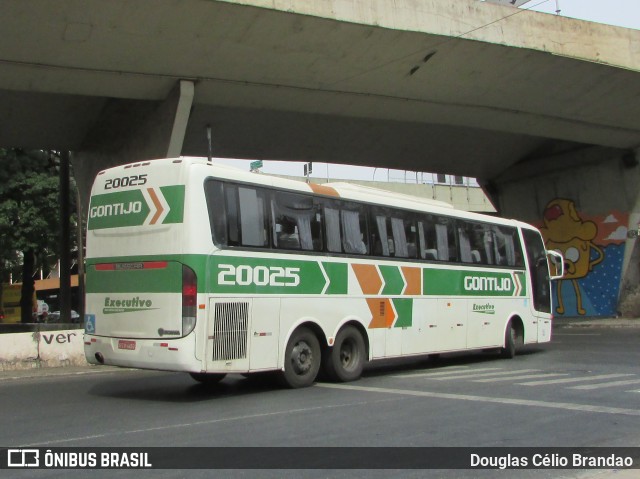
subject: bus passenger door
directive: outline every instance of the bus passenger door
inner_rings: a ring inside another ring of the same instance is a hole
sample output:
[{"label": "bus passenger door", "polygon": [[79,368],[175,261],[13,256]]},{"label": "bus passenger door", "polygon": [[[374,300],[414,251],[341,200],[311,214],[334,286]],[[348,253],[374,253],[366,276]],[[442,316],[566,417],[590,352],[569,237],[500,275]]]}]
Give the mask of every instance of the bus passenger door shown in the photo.
[{"label": "bus passenger door", "polygon": [[527,328],[525,324],[525,341],[528,342],[527,338],[531,339],[531,335],[529,331],[534,334],[538,342],[545,342],[550,340],[551,332],[551,292],[550,275],[547,257],[545,247],[541,236],[538,232],[531,230],[524,229],[522,230],[529,267],[529,280],[531,287],[529,295],[531,301],[530,304],[536,324],[534,328]]}]

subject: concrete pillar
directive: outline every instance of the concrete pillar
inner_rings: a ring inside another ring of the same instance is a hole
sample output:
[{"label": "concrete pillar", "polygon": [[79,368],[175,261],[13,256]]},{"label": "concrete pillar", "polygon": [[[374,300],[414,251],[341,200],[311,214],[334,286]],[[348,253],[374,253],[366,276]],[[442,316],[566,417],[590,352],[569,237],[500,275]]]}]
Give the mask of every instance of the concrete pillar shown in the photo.
[{"label": "concrete pillar", "polygon": [[640,254],[637,236],[638,224],[640,220],[640,171],[638,151],[633,151],[599,147],[575,147],[561,153],[525,161],[489,182],[491,193],[501,215],[520,219],[540,227],[548,249],[557,249],[563,253],[568,265],[567,276],[555,284],[556,315],[580,317],[625,315],[640,316]]},{"label": "concrete pillar", "polygon": [[190,81],[178,81],[163,102],[130,100],[113,98],[107,101],[99,119],[87,135],[80,150],[74,153],[72,157],[75,177],[80,193],[83,209],[86,213],[91,185],[98,172],[109,167],[142,160],[180,156],[194,96],[194,84]]}]

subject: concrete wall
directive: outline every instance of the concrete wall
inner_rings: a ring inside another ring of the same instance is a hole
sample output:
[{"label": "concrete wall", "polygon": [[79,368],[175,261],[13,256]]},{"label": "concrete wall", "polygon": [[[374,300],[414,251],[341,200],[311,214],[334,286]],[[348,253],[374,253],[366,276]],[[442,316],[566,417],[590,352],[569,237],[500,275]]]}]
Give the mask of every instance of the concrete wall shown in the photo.
[{"label": "concrete wall", "polygon": [[83,330],[54,330],[52,331],[40,331],[5,334],[0,334],[0,370],[28,369],[42,367],[78,366],[87,364],[84,355]]},{"label": "concrete wall", "polygon": [[640,311],[640,257],[637,234],[640,217],[640,168],[638,164],[638,152],[592,147],[566,152],[520,165],[496,180],[494,185],[498,191],[500,215],[515,217],[536,225],[540,228],[548,248],[560,250],[565,257],[568,268],[565,278],[554,285],[555,315],[586,317],[594,316],[637,315]]}]

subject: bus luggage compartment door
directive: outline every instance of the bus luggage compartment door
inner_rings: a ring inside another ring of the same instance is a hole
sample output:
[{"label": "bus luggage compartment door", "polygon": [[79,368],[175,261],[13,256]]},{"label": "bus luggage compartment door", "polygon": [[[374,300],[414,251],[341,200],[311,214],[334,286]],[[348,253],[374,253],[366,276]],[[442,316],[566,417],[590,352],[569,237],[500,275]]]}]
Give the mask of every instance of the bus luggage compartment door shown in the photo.
[{"label": "bus luggage compartment door", "polygon": [[280,300],[276,298],[216,298],[209,301],[209,318],[207,328],[207,370],[213,372],[243,372],[268,370],[277,368],[278,353]]}]

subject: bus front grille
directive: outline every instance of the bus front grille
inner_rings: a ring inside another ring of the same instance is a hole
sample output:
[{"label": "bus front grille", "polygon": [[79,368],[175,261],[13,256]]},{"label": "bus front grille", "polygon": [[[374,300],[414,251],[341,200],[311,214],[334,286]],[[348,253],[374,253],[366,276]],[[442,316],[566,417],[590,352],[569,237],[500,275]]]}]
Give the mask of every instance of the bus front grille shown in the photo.
[{"label": "bus front grille", "polygon": [[249,303],[245,302],[231,302],[227,303],[216,303],[214,313],[213,350],[212,361],[231,360],[246,358],[247,350],[247,335]]}]

